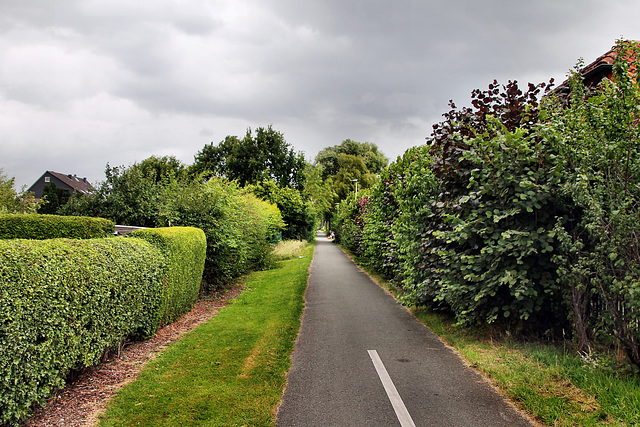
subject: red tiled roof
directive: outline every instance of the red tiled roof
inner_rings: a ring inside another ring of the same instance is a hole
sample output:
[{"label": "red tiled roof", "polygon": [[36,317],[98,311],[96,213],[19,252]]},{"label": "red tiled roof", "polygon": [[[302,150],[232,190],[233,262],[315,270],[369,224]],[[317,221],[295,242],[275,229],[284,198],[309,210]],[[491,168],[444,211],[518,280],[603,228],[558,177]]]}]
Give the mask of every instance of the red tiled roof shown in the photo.
[{"label": "red tiled roof", "polygon": [[[605,78],[611,79],[613,75],[613,65],[620,53],[617,44],[608,51],[599,57],[594,61],[580,70],[585,86],[592,88],[596,86]],[[554,92],[568,94],[569,90],[569,81],[568,79],[554,90]],[[640,45],[640,41],[631,41],[632,44]],[[632,65],[630,68],[630,72],[634,72],[636,68]]]}]

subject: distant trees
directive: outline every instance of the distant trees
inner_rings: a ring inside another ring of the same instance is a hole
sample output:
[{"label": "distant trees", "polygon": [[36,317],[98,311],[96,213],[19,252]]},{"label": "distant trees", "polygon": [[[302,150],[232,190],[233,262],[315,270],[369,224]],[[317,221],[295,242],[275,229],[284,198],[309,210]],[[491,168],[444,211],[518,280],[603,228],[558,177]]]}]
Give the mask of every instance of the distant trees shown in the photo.
[{"label": "distant trees", "polygon": [[245,137],[241,139],[236,136],[227,136],[223,141],[216,145],[211,144],[205,145],[201,151],[196,154],[194,163],[191,168],[192,173],[203,173],[209,176],[218,176],[237,181],[242,186],[249,184],[256,184],[266,180],[272,180],[282,187],[290,187],[299,190],[303,189],[304,183],[304,173],[306,162],[302,153],[296,153],[293,149],[285,140],[283,134],[268,126],[267,128],[259,127],[254,134],[251,129],[247,130]]},{"label": "distant trees", "polygon": [[6,175],[4,173],[2,168],[0,168],[0,213],[35,213],[41,204],[37,201],[36,201],[32,193],[27,192],[23,190],[19,192],[14,188],[15,184],[15,178],[10,178]]},{"label": "distant trees", "polygon": [[[345,139],[341,144],[326,148],[320,151],[316,156],[315,163],[322,166],[322,175],[323,179],[338,175],[341,170],[348,172],[353,168],[358,170],[362,173],[367,173],[375,175],[381,173],[383,169],[387,166],[388,160],[375,144],[366,142],[362,143],[349,139]],[[362,164],[353,161],[356,159],[360,160]]]},{"label": "distant trees", "polygon": [[282,231],[282,236],[284,239],[305,240],[314,240],[316,216],[311,203],[306,194],[290,187],[281,187],[274,181],[264,181],[256,185],[248,187],[248,190],[260,198],[276,205],[280,209],[285,226]]},{"label": "distant trees", "polygon": [[373,186],[378,180],[380,174],[388,164],[388,160],[374,143],[361,143],[347,138],[341,144],[323,149],[316,156],[314,166],[316,170],[314,177],[317,189],[324,188],[325,197],[329,198],[324,208],[323,215],[326,220],[330,221],[335,212],[335,205],[346,198],[356,190],[356,181],[359,190],[365,190]]}]

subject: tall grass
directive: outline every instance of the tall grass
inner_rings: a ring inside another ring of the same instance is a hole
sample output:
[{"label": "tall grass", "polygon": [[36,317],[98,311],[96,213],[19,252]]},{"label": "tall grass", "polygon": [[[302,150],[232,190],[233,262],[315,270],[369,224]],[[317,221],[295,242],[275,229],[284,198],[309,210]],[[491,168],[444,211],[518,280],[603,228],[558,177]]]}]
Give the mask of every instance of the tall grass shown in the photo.
[{"label": "tall grass", "polygon": [[614,358],[606,355],[582,354],[572,351],[570,343],[565,347],[547,343],[518,341],[481,331],[455,326],[451,318],[425,310],[414,310],[414,314],[446,342],[457,350],[469,364],[487,376],[509,398],[545,426],[640,426],[640,378],[630,373],[622,374],[611,365],[616,363]]},{"label": "tall grass", "polygon": [[279,261],[281,260],[285,260],[300,256],[308,244],[306,240],[281,240],[275,247],[272,254],[275,259]]}]

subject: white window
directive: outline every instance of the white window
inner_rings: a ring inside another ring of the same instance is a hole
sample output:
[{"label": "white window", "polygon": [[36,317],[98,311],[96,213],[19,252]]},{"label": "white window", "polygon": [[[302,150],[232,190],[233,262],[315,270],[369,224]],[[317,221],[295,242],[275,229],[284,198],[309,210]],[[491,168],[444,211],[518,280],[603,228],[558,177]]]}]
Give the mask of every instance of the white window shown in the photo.
[{"label": "white window", "polygon": [[49,183],[50,181],[50,177],[46,177],[44,178],[45,182],[45,183]]}]

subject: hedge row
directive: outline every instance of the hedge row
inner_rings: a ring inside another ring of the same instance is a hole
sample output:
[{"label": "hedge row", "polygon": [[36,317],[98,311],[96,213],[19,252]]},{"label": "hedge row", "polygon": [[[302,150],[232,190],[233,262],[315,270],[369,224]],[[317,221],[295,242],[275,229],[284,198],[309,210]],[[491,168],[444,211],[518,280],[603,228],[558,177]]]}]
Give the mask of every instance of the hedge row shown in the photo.
[{"label": "hedge row", "polygon": [[52,215],[24,214],[0,214],[0,239],[15,239],[19,238],[41,240],[45,239],[62,238],[84,239],[108,237],[114,234],[115,230],[115,226],[113,222],[109,220],[101,218],[81,217],[71,217]]},{"label": "hedge row", "polygon": [[198,292],[202,275],[206,245],[203,231],[193,228],[146,230],[133,233],[132,238],[23,240],[0,240],[0,424],[16,424],[27,415],[31,406],[46,399],[54,389],[63,386],[69,371],[98,364],[107,351],[117,347],[126,339],[142,339],[152,336],[162,324],[172,321],[191,308]]},{"label": "hedge row", "polygon": [[595,90],[586,89],[579,73],[572,76],[569,100],[550,94],[540,99],[544,85],[531,85],[523,92],[514,81],[503,87],[494,82],[487,91],[473,91],[471,108],[457,109],[453,103],[442,124],[437,124],[427,146],[409,150],[382,174],[380,183],[356,202],[352,198],[341,203],[336,221],[337,238],[401,286],[405,303],[450,310],[461,325],[496,323],[517,332],[564,339],[570,331],[583,351],[590,352],[593,344],[609,346],[624,350],[630,362],[640,369],[640,238],[637,231],[640,223],[640,48],[639,43],[619,42],[612,81],[606,80]]},{"label": "hedge row", "polygon": [[125,236],[146,240],[162,251],[167,261],[167,279],[163,288],[158,320],[160,325],[166,325],[176,320],[183,314],[191,310],[199,294],[201,285],[206,253],[206,238],[204,233],[201,229],[190,227],[172,227],[166,228],[137,230]]},{"label": "hedge row", "polygon": [[0,241],[0,423],[15,423],[26,415],[31,406],[47,397],[54,388],[63,386],[69,370],[97,364],[108,349],[117,347],[127,335],[144,339],[155,332],[151,314],[160,307],[163,282],[166,275],[166,264],[160,250],[142,240],[109,238],[86,240],[55,239],[38,241],[17,239]]}]

